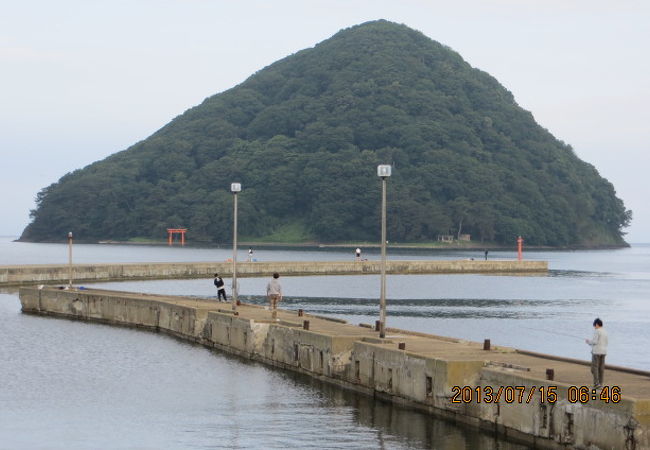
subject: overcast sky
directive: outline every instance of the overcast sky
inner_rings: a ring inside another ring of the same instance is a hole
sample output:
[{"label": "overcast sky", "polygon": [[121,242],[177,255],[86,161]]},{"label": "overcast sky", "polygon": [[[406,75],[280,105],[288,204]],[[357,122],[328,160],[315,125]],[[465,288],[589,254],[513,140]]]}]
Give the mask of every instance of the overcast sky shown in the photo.
[{"label": "overcast sky", "polygon": [[2,200],[0,235],[19,235],[28,222],[37,192],[66,173],[124,149],[144,138],[207,97],[230,88],[270,63],[330,37],[342,28],[381,18],[405,24],[454,49],[473,66],[488,72],[513,93],[520,106],[532,112],[539,124],[573,147],[580,158],[594,165],[615,187],[618,194],[635,216],[627,238],[629,242],[650,242],[650,209],[648,197],[650,148],[650,1],[549,0],[457,0],[450,2],[403,0],[252,1],[186,0],[60,0],[54,1],[0,0],[0,143]]}]

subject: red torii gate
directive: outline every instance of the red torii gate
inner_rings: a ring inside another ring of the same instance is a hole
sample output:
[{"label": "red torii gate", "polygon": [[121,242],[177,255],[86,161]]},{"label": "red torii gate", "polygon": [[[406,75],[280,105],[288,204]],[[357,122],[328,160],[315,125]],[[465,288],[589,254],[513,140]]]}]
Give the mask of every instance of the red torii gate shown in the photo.
[{"label": "red torii gate", "polygon": [[187,228],[169,228],[167,229],[168,235],[168,245],[173,245],[173,236],[177,233],[181,235],[181,245],[184,246],[185,242],[185,233],[187,232]]}]

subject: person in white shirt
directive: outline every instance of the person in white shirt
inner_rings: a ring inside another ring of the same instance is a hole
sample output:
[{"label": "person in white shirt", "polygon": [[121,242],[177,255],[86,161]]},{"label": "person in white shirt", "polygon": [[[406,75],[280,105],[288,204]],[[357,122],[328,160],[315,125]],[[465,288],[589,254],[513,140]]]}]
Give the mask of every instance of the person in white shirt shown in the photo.
[{"label": "person in white shirt", "polygon": [[355,257],[357,261],[361,260],[361,250],[360,248],[356,248],[355,253]]},{"label": "person in white shirt", "polygon": [[608,335],[603,327],[603,323],[600,318],[596,318],[593,323],[594,329],[594,334],[591,340],[587,339],[585,340],[587,344],[591,346],[592,359],[591,370],[593,378],[594,387],[598,388],[601,387],[604,380],[605,358],[607,353],[608,339]]},{"label": "person in white shirt", "polygon": [[272,312],[272,317],[274,320],[277,316],[277,304],[281,301],[282,297],[282,289],[278,279],[279,279],[279,275],[277,272],[273,274],[273,278],[269,282],[266,289],[267,295],[269,300]]}]

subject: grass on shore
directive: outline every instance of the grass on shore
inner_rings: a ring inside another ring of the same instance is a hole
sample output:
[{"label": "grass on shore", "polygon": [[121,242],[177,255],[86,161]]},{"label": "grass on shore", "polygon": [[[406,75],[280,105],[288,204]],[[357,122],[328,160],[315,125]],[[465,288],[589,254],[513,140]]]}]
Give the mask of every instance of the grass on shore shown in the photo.
[{"label": "grass on shore", "polygon": [[274,230],[271,234],[259,237],[241,236],[240,239],[242,242],[253,243],[287,244],[309,244],[318,245],[314,238],[309,232],[305,224],[298,222],[294,222],[282,225]]}]

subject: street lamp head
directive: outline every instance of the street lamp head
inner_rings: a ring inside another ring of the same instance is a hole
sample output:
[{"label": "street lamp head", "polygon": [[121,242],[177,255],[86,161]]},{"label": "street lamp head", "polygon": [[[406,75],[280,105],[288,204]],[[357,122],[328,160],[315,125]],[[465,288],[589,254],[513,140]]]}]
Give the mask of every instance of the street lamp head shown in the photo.
[{"label": "street lamp head", "polygon": [[231,192],[233,193],[237,193],[241,191],[241,183],[231,183]]},{"label": "street lamp head", "polygon": [[390,165],[378,165],[377,170],[377,175],[382,178],[389,177],[391,176],[391,172],[392,166]]}]

